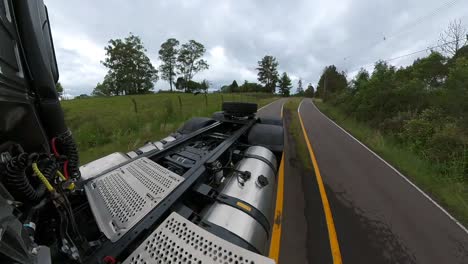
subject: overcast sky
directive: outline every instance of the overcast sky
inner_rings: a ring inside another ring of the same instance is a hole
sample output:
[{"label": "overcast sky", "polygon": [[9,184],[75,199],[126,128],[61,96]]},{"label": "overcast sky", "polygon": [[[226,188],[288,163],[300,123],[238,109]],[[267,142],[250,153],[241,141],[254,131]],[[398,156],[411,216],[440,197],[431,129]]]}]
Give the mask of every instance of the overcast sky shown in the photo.
[{"label": "overcast sky", "polygon": [[[74,96],[84,93],[89,94],[97,83],[101,82],[107,70],[99,63],[105,56],[104,47],[109,39],[126,37],[130,31],[141,37],[148,51],[148,55],[155,66],[159,66],[158,51],[161,43],[170,38],[176,38],[182,43],[193,38],[206,46],[206,57],[211,69],[195,75],[195,80],[207,79],[213,83],[214,89],[235,79],[239,84],[245,80],[256,81],[256,63],[265,55],[273,55],[278,59],[280,72],[286,71],[293,78],[295,86],[299,77],[315,86],[323,68],[332,63],[352,77],[363,64],[372,70],[372,63],[379,59],[388,59],[436,45],[440,32],[454,19],[461,19],[464,25],[468,25],[468,1],[464,0],[316,0],[291,0],[283,1],[261,0],[161,0],[155,1],[131,0],[44,0],[48,7],[60,73],[60,79],[66,94]],[[394,65],[406,65],[419,56],[424,56],[428,53],[420,53],[414,56],[392,61]],[[159,80],[155,89],[168,89],[167,82]]]}]

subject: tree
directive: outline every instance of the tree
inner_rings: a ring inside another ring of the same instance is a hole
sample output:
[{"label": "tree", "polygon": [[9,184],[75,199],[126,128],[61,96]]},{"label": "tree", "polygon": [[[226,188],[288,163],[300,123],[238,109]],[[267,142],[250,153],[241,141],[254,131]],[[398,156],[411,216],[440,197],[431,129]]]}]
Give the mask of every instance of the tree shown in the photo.
[{"label": "tree", "polygon": [[276,84],[278,80],[278,70],[277,72],[278,63],[276,59],[272,56],[267,55],[262,58],[262,60],[258,61],[258,79],[260,83],[264,84],[265,87],[268,92],[274,93],[276,89]]},{"label": "tree", "polygon": [[177,67],[179,72],[187,83],[192,80],[193,76],[197,73],[201,71],[209,68],[207,61],[202,58],[206,50],[202,44],[197,42],[191,39],[189,42],[182,45],[177,58]]},{"label": "tree", "polygon": [[292,87],[291,79],[289,77],[286,72],[283,72],[283,73],[278,83],[279,84],[280,94],[281,92],[282,96],[287,97],[290,95],[290,90]]},{"label": "tree", "polygon": [[350,84],[350,88],[354,91],[356,91],[363,87],[369,80],[369,73],[363,68],[361,68],[358,73],[355,77],[351,82]]},{"label": "tree", "polygon": [[92,93],[93,96],[106,96],[119,95],[120,93],[120,89],[118,84],[117,81],[113,80],[111,76],[114,76],[109,74],[104,77],[104,81],[102,83],[98,83],[94,89]]},{"label": "tree", "polygon": [[462,123],[465,128],[468,129],[468,58],[459,58],[454,64],[450,70],[445,84],[445,88],[442,93],[443,98],[441,101],[439,98],[439,104],[451,115],[459,118],[463,121]]},{"label": "tree", "polygon": [[175,84],[177,90],[181,90],[185,89],[186,86],[185,81],[183,77],[178,77]]},{"label": "tree", "polygon": [[449,56],[454,56],[458,51],[461,48],[468,44],[468,33],[466,28],[461,25],[461,20],[454,20],[450,22],[448,27],[445,31],[440,34],[439,42],[441,51]]},{"label": "tree", "polygon": [[173,38],[171,38],[162,43],[159,52],[159,57],[162,62],[159,68],[161,74],[161,78],[169,82],[170,86],[170,91],[173,92],[172,86],[174,82],[176,75],[176,71],[175,73],[176,68],[178,49],[179,41]]},{"label": "tree", "polygon": [[105,60],[101,62],[108,70],[105,80],[110,95],[114,95],[137,94],[146,93],[153,89],[155,83],[158,79],[157,71],[151,63],[149,58],[145,54],[146,51],[140,38],[130,33],[130,35],[124,39],[111,39],[108,46],[105,47],[106,52],[106,56]]},{"label": "tree", "polygon": [[298,84],[296,92],[297,95],[302,96],[304,95],[304,91],[301,77],[298,81]]},{"label": "tree", "polygon": [[312,84],[310,83],[309,83],[306,90],[305,89],[304,96],[312,98],[313,96],[314,98],[314,88]]},{"label": "tree", "polygon": [[256,83],[252,83],[245,80],[243,84],[239,87],[239,90],[242,92],[263,92],[264,90],[262,86],[260,84]]},{"label": "tree", "polygon": [[319,82],[317,86],[317,93],[323,100],[327,100],[332,94],[343,90],[347,88],[347,80],[344,72],[339,73],[334,65],[326,66],[321,76]]},{"label": "tree", "polygon": [[231,90],[231,86],[229,85],[223,85],[222,87],[221,85],[220,92],[224,93],[228,93],[232,92]]},{"label": "tree", "polygon": [[95,96],[109,96],[111,95],[109,90],[107,86],[104,84],[99,82],[93,90],[92,95]]},{"label": "tree", "polygon": [[416,78],[424,82],[426,89],[434,89],[440,87],[443,83],[448,74],[448,69],[446,65],[447,60],[444,56],[437,52],[432,52],[428,57],[420,59],[415,60],[411,68],[411,77]]},{"label": "tree", "polygon": [[201,92],[199,91],[203,89],[202,88],[201,84],[192,80],[186,82],[186,92],[192,93]]},{"label": "tree", "polygon": [[235,79],[230,86],[230,92],[239,92],[239,87]]},{"label": "tree", "polygon": [[56,90],[57,94],[59,97],[60,99],[63,95],[63,87],[60,82],[57,82],[56,86]]},{"label": "tree", "polygon": [[210,85],[209,81],[205,80],[203,80],[200,85],[200,90],[201,88],[202,92],[207,93],[210,86]]},{"label": "tree", "polygon": [[75,99],[85,99],[90,97],[86,94],[80,94],[80,95],[75,97]]}]

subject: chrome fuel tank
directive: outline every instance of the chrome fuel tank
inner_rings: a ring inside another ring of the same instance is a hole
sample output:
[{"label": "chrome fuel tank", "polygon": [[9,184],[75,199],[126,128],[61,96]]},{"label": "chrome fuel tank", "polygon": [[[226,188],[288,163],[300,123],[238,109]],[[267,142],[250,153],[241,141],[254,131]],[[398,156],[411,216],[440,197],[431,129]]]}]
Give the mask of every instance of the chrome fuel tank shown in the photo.
[{"label": "chrome fuel tank", "polygon": [[[237,172],[231,174],[226,184],[220,193],[240,200],[253,207],[265,217],[268,223],[267,227],[262,226],[258,220],[238,208],[218,202],[216,202],[203,214],[203,219],[222,227],[237,235],[257,249],[259,253],[264,254],[267,252],[267,244],[271,231],[274,214],[274,197],[276,181],[277,162],[273,153],[266,148],[259,146],[254,146],[247,149],[244,153],[244,158],[238,162],[235,168]],[[246,171],[250,172],[250,178],[246,180],[239,180],[237,173]]]}]

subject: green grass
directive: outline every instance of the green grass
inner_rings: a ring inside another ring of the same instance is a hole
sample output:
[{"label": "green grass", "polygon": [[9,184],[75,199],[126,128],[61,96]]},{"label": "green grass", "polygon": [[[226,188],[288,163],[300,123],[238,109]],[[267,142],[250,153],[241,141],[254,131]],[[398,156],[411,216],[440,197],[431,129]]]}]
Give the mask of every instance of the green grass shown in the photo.
[{"label": "green grass", "polygon": [[300,103],[303,98],[291,98],[284,106],[286,111],[289,113],[290,120],[289,127],[287,127],[288,133],[293,136],[295,143],[296,148],[296,152],[301,162],[305,168],[309,169],[313,169],[310,158],[306,143],[304,137],[302,129],[297,112],[298,107]]},{"label": "green grass", "polygon": [[348,117],[338,109],[319,100],[314,100],[317,107],[325,114],[378,154],[405,175],[409,177],[413,182],[430,195],[444,207],[448,209],[454,216],[466,226],[468,225],[468,183],[460,180],[453,180],[455,177],[440,172],[439,166],[417,155],[394,140],[390,136],[381,134],[378,130],[373,129],[366,125],[353,119]]},{"label": "green grass", "polygon": [[255,102],[262,106],[276,99],[272,94],[210,94],[206,95],[202,94],[197,95],[178,93],[157,94],[76,99],[62,102],[62,106],[64,110],[66,122],[72,131],[79,148],[81,165],[110,153],[118,151],[125,152],[141,146],[147,141],[160,139],[175,131],[181,124],[192,117],[199,116],[210,116],[213,112],[221,110],[222,101]]}]

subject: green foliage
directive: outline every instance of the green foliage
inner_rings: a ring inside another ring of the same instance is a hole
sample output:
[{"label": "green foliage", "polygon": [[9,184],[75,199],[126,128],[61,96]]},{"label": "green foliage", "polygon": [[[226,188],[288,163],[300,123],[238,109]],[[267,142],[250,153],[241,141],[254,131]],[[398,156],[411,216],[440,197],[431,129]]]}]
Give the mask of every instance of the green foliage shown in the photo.
[{"label": "green foliage", "polygon": [[186,83],[186,92],[192,93],[199,92],[202,90],[202,84],[191,80],[187,82]]},{"label": "green foliage", "polygon": [[56,87],[56,91],[58,96],[61,97],[63,96],[63,87],[60,82],[57,82]]},{"label": "green foliage", "polygon": [[106,57],[102,64],[108,68],[108,72],[102,84],[98,84],[92,94],[101,95],[113,95],[142,94],[147,93],[153,89],[155,83],[158,79],[157,71],[153,66],[145,53],[146,51],[140,38],[130,33],[130,35],[124,39],[111,39],[108,46],[105,47],[106,53]]},{"label": "green foliage", "polygon": [[233,80],[233,81],[229,88],[230,88],[230,92],[239,92],[239,90],[240,92],[239,87],[236,80]]},{"label": "green foliage", "polygon": [[438,52],[432,52],[427,58],[418,59],[413,63],[412,67],[408,67],[407,72],[408,70],[411,74],[410,78],[421,80],[424,84],[425,88],[432,89],[436,89],[440,87],[443,83],[444,79],[447,75],[448,69],[446,66],[447,59]]},{"label": "green foliage", "polygon": [[202,58],[206,50],[204,46],[200,43],[194,40],[190,40],[189,42],[182,45],[179,51],[177,59],[177,67],[179,72],[182,76],[187,82],[191,81],[195,74],[201,71],[209,68],[208,63]]},{"label": "green foliage", "polygon": [[310,83],[309,83],[306,90],[305,89],[304,95],[305,97],[309,97],[310,98],[314,97],[315,94],[313,85]]},{"label": "green foliage", "polygon": [[178,77],[176,82],[175,85],[177,90],[182,90],[186,88],[186,83],[184,78],[182,77]]},{"label": "green foliage", "polygon": [[75,99],[86,99],[90,97],[89,95],[85,94],[80,94],[80,95],[75,97]]},{"label": "green foliage", "polygon": [[224,85],[220,88],[220,92],[225,93],[229,93],[233,92],[231,90],[231,86],[229,85]]},{"label": "green foliage", "polygon": [[210,85],[209,81],[208,81],[204,79],[200,84],[200,88],[201,92],[207,93],[210,86]]},{"label": "green foliage", "polygon": [[326,101],[335,93],[342,91],[347,88],[347,82],[346,77],[344,72],[338,73],[336,66],[332,65],[326,67],[324,69],[317,86],[317,92],[322,99]]},{"label": "green foliage", "polygon": [[285,71],[282,75],[278,82],[280,93],[282,96],[287,97],[290,95],[290,91],[292,87],[291,79],[289,77]]},{"label": "green foliage", "polygon": [[105,96],[118,95],[119,93],[117,84],[114,82],[109,81],[109,76],[105,76],[103,83],[98,83],[94,89],[93,88],[92,95],[95,96]]},{"label": "green foliage", "polygon": [[310,170],[313,170],[313,166],[311,162],[310,156],[304,136],[297,111],[298,108],[303,98],[294,98],[287,101],[284,105],[284,121],[288,120],[289,124],[286,126],[285,124],[285,129],[287,129],[287,133],[293,137],[294,142],[288,142],[290,151],[292,151],[287,153],[290,155],[293,155],[289,153],[297,153],[297,158],[301,161],[301,165]]},{"label": "green foliage", "polygon": [[162,43],[159,52],[159,58],[162,63],[159,68],[161,74],[161,78],[169,82],[170,86],[170,91],[172,91],[172,86],[176,76],[176,67],[179,41],[173,38],[171,38]]},{"label": "green foliage", "polygon": [[449,115],[459,118],[462,126],[468,131],[468,58],[461,57],[456,60],[453,66],[449,69],[449,73],[445,83],[444,89],[440,91],[438,99],[438,106],[442,107],[446,110]]},{"label": "green foliage", "polygon": [[266,92],[264,87],[261,85],[257,83],[253,83],[249,82],[246,80],[244,82],[241,86],[238,86],[237,82],[234,80],[232,84],[229,85],[225,85],[220,88],[220,92],[225,93],[235,93],[239,92],[243,93],[260,92]]},{"label": "green foliage", "polygon": [[262,58],[262,60],[258,61],[258,81],[264,85],[267,92],[275,93],[277,83],[279,78],[277,69],[279,64],[278,63],[275,57],[267,55]]},{"label": "green foliage", "polygon": [[296,92],[296,95],[299,96],[304,96],[304,92],[305,94],[303,87],[302,79],[300,78],[298,81]]},{"label": "green foliage", "polygon": [[252,83],[245,80],[243,84],[240,87],[240,92],[244,92],[242,93],[249,92],[265,92],[265,89],[260,84],[256,83]]}]

